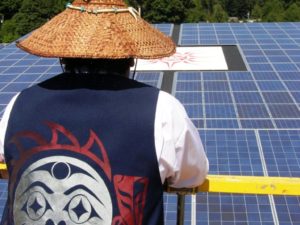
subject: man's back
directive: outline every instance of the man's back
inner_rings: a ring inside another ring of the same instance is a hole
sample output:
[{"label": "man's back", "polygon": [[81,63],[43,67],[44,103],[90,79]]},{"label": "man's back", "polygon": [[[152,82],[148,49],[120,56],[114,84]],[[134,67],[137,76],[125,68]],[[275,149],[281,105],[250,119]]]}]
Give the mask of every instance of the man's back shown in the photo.
[{"label": "man's back", "polygon": [[[87,77],[72,74],[68,75],[63,74],[24,91],[18,96],[10,116],[5,139],[6,158],[9,168],[10,176],[9,189],[14,189],[15,193],[9,196],[6,214],[2,218],[8,218],[8,224],[23,224],[26,220],[30,225],[37,221],[47,224],[55,224],[72,222],[90,224],[118,224],[123,223],[132,224],[163,224],[162,195],[162,187],[155,150],[154,135],[154,122],[157,101],[159,90],[119,76],[92,76]],[[14,222],[9,219],[14,217]]]}]

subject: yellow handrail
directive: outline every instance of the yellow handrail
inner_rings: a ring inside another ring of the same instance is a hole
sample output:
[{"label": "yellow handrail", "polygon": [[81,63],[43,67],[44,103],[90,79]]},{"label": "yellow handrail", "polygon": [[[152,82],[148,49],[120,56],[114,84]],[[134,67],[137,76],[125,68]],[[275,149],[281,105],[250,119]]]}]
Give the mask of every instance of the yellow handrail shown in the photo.
[{"label": "yellow handrail", "polygon": [[0,163],[0,172],[2,170],[6,170],[7,169],[6,164],[2,163]]},{"label": "yellow handrail", "polygon": [[[200,192],[221,193],[243,194],[274,195],[283,195],[300,196],[300,178],[275,177],[243,176],[217,175],[208,175],[206,181],[200,186],[193,188],[187,188],[177,189],[170,187],[168,187],[164,190],[170,193],[193,194]],[[6,164],[0,164],[0,171],[6,170]]]},{"label": "yellow handrail", "polygon": [[300,178],[273,177],[244,176],[216,175],[208,175],[207,179],[201,186],[194,188],[189,188],[177,189],[169,187],[165,188],[167,192],[176,193],[190,194],[194,194],[200,192],[220,193],[243,194],[273,195],[283,195],[300,196]]}]

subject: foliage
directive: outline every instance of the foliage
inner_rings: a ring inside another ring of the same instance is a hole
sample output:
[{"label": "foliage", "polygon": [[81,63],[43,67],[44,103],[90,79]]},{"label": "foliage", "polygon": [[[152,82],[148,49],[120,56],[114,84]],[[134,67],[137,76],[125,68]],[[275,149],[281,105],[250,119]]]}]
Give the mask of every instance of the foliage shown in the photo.
[{"label": "foliage", "polygon": [[[250,19],[258,21],[274,22],[285,21],[300,21],[300,0],[143,0],[125,0],[129,5],[141,8],[143,18],[152,23],[161,23],[165,22],[170,23],[197,22],[201,21],[216,22],[227,22],[229,17],[236,17],[242,21],[246,21]],[[5,20],[3,24],[0,24],[1,28],[0,33],[0,42],[9,42],[14,40],[40,26],[65,8],[64,6],[68,0],[0,0],[0,14],[4,15]]]},{"label": "foliage", "polygon": [[284,16],[284,20],[287,21],[295,22],[300,21],[300,4],[292,3],[294,4],[291,4],[285,12]]},{"label": "foliage", "polygon": [[[22,36],[30,32],[40,26],[46,22],[59,12],[62,11],[67,1],[61,0],[1,0],[0,9],[0,13],[3,13],[5,17],[5,21],[1,28],[0,35],[0,42],[10,42],[21,36]],[[13,16],[10,18],[12,12],[14,12]],[[15,2],[13,4],[9,6],[11,2]]]},{"label": "foliage", "polygon": [[279,0],[267,0],[265,4],[262,9],[262,21],[267,22],[278,22],[283,21],[284,13],[283,2]]},{"label": "foliage", "polygon": [[213,8],[213,12],[211,20],[213,22],[224,22],[228,21],[228,16],[227,14],[220,4],[215,4]]}]

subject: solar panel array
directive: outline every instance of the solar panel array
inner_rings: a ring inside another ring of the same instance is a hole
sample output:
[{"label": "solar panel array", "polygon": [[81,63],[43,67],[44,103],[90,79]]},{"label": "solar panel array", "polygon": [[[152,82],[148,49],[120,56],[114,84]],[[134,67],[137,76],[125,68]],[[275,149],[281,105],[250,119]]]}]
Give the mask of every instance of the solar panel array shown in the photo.
[{"label": "solar panel array", "polygon": [[[216,24],[203,23],[199,24],[182,24],[180,32],[179,45],[185,46],[212,45],[237,45],[245,61],[248,71],[237,71],[209,72],[205,71],[183,72],[175,72],[174,90],[173,95],[180,99],[198,129],[210,162],[210,174],[300,177],[300,61],[300,23],[266,23],[244,24]],[[192,219],[196,220],[194,224],[284,224],[300,225],[300,197],[282,197],[247,195],[210,194],[202,193],[194,197],[187,197],[185,224],[191,224]],[[15,93],[27,87],[60,73],[61,69],[57,59],[46,59],[30,55],[18,49],[12,44],[0,49],[0,110],[3,111],[6,105]],[[175,224],[176,216],[176,197],[172,195],[165,195],[165,220],[168,225]],[[157,87],[161,87],[164,73],[160,72],[137,72],[137,79]],[[154,25],[168,35],[172,35],[174,26],[170,24]],[[6,182],[0,181],[0,214],[7,194],[3,190]]]},{"label": "solar panel array", "polygon": [[[300,23],[266,23],[244,24],[208,24],[182,24],[181,29],[179,44],[183,46],[210,45],[237,45],[247,66],[248,71],[200,72],[180,72],[176,74],[177,84],[174,95],[184,103],[188,113],[198,128],[210,161],[210,174],[217,174],[272,176],[300,177],[300,66]],[[300,224],[300,197],[283,197],[238,195],[198,194],[196,199],[197,223],[202,224]]]}]

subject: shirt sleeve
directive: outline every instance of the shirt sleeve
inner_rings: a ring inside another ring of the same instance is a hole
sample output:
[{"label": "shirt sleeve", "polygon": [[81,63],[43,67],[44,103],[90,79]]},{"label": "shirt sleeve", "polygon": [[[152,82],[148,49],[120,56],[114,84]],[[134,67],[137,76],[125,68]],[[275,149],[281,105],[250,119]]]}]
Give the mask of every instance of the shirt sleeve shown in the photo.
[{"label": "shirt sleeve", "polygon": [[6,131],[9,119],[10,114],[14,104],[19,94],[19,93],[13,97],[7,106],[5,110],[2,118],[0,124],[0,163],[2,159],[3,161],[4,159],[4,143]]},{"label": "shirt sleeve", "polygon": [[194,187],[203,183],[208,172],[209,165],[198,131],[188,116],[184,108],[180,102],[172,96],[167,93],[161,91],[158,98],[155,122],[155,143],[160,172],[162,183],[163,183],[167,180],[169,185],[176,188],[189,187]]}]

